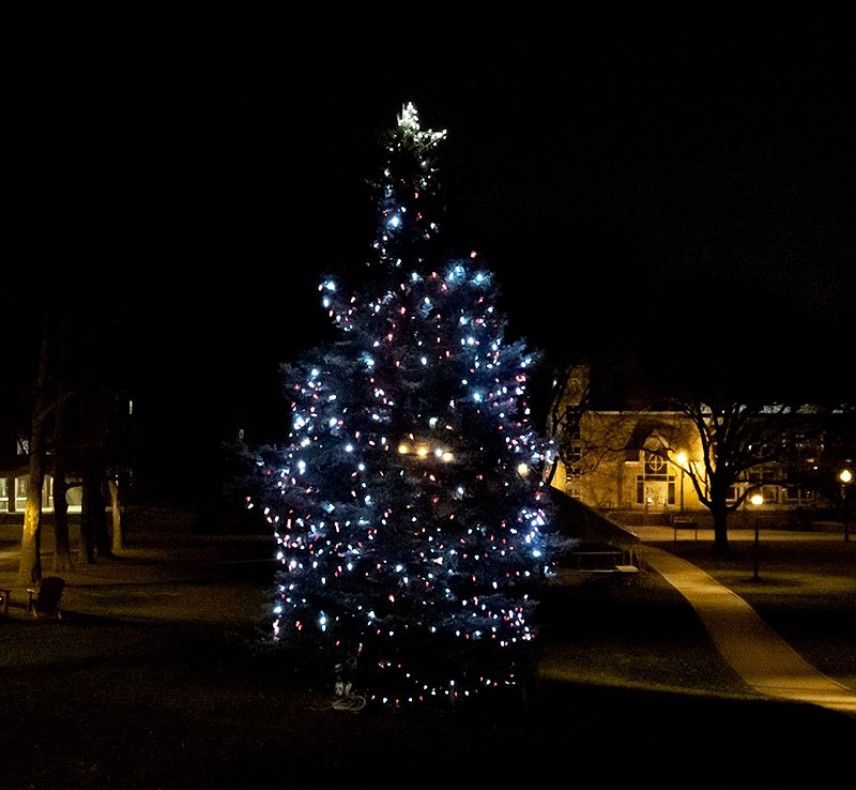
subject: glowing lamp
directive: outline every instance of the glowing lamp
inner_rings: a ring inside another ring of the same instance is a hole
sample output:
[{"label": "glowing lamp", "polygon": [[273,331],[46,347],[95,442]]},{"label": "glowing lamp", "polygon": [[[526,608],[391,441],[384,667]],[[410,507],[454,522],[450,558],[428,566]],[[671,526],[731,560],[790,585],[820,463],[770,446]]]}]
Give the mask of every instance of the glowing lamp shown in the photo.
[{"label": "glowing lamp", "polygon": [[760,493],[756,493],[751,496],[749,500],[752,505],[756,507],[761,506],[764,502],[764,497]]},{"label": "glowing lamp", "polygon": [[454,461],[454,456],[452,452],[447,451],[442,454],[441,460],[445,463],[449,463]]},{"label": "glowing lamp", "polygon": [[688,455],[684,452],[680,452],[675,456],[675,461],[679,467],[686,467],[688,460]]},{"label": "glowing lamp", "polygon": [[423,459],[427,457],[429,453],[429,449],[426,445],[421,445],[417,448],[416,453],[419,458]]},{"label": "glowing lamp", "polygon": [[522,477],[527,477],[529,473],[530,469],[527,463],[520,463],[516,468],[517,473]]},{"label": "glowing lamp", "polygon": [[842,507],[844,519],[844,540],[849,543],[850,537],[850,510],[847,506],[847,486],[853,479],[853,475],[850,469],[845,468],[839,473],[838,478],[841,484],[840,489],[842,503]]},{"label": "glowing lamp", "polygon": [[405,443],[401,443],[398,447],[398,453],[404,455],[410,453],[410,446]]}]

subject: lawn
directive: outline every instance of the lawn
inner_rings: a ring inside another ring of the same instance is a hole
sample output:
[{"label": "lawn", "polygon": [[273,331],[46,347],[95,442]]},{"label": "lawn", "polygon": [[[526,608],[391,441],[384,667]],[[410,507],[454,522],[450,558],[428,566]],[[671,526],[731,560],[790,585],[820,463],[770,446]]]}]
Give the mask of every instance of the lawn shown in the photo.
[{"label": "lawn", "polygon": [[685,692],[747,696],[753,693],[724,661],[712,645],[695,613],[682,596],[656,573],[645,572],[628,577],[561,571],[557,580],[543,594],[540,615],[542,620],[541,671],[544,677],[599,684]]},{"label": "lawn", "polygon": [[[7,725],[7,744],[0,766],[0,787],[197,787],[249,787],[272,782],[287,788],[349,786],[363,778],[376,787],[510,786],[520,781],[571,784],[590,776],[608,785],[653,772],[660,787],[715,784],[751,777],[790,779],[802,768],[817,772],[816,754],[823,750],[823,770],[834,768],[856,735],[856,722],[822,710],[743,697],[743,686],[721,662],[684,601],[653,573],[624,580],[571,574],[543,592],[542,677],[538,692],[525,706],[519,696],[489,697],[456,709],[368,710],[358,715],[329,709],[329,687],[304,682],[284,655],[264,649],[259,636],[272,569],[267,542],[247,539],[136,548],[121,559],[70,572],[63,622],[32,622],[18,609],[0,625],[0,710]],[[780,756],[736,769],[737,756],[773,754]],[[11,578],[14,570],[8,556],[0,565],[0,583]],[[725,757],[709,752],[717,741],[727,746]]]},{"label": "lawn", "polygon": [[821,671],[856,689],[856,542],[845,543],[839,535],[762,531],[759,558],[759,581],[753,581],[753,546],[749,534],[736,531],[728,557],[714,555],[710,541],[683,541],[652,544],[679,555],[709,572],[722,583],[747,600],[776,631]]}]

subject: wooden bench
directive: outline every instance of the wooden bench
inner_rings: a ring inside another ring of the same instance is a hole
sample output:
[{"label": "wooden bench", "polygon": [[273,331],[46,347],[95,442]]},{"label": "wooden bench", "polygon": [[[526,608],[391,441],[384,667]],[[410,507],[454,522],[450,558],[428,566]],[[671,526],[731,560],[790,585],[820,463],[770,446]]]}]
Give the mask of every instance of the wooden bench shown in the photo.
[{"label": "wooden bench", "polygon": [[[616,562],[620,562],[623,553],[619,550],[605,549],[607,550],[579,550],[571,552],[571,556],[575,559],[577,569],[592,572],[612,572]],[[585,562],[586,566],[591,559],[599,567],[583,567]]]},{"label": "wooden bench", "polygon": [[684,529],[693,530],[695,534],[695,540],[698,540],[698,522],[694,519],[683,517],[673,517],[672,524],[674,538],[674,542],[677,542],[677,538],[678,530]]},{"label": "wooden bench", "polygon": [[29,597],[27,611],[34,617],[57,619],[62,619],[62,615],[60,605],[65,583],[63,578],[52,576],[42,578],[39,588],[27,589]]}]

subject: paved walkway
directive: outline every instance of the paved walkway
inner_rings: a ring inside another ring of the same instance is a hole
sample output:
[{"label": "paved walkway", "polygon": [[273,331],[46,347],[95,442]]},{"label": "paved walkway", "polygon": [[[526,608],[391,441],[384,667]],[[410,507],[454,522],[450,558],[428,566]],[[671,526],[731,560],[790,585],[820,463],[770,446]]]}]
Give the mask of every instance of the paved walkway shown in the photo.
[{"label": "paved walkway", "polygon": [[856,715],[856,692],[824,675],[807,662],[770,628],[747,602],[694,565],[667,552],[647,545],[644,554],[646,562],[682,594],[695,609],[712,640],[725,659],[752,688],[765,695],[792,701],[806,702],[837,711]]}]

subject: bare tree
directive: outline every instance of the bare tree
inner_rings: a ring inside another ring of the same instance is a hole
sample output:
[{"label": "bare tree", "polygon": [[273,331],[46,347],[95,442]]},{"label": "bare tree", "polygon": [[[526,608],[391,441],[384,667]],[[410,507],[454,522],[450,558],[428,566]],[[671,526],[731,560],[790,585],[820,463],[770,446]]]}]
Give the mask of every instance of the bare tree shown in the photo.
[{"label": "bare tree", "polygon": [[[67,405],[68,391],[65,382],[61,380],[55,409],[52,451],[53,459],[52,471],[53,475],[54,527],[55,542],[54,572],[61,572],[72,566],[69,526],[67,494],[70,488],[68,480],[68,449],[67,444],[68,422]],[[65,363],[65,341],[63,337],[60,341],[60,366]]]},{"label": "bare tree", "polygon": [[[86,545],[87,561],[94,561],[95,555],[108,558],[124,548],[123,514],[128,485],[132,436],[126,398],[104,382],[93,382],[84,389],[82,401],[84,434],[79,448],[82,467],[82,511],[81,522],[82,536]],[[109,506],[110,520],[105,515]]]},{"label": "bare tree", "polygon": [[49,331],[45,320],[40,344],[39,355],[33,387],[33,402],[28,449],[28,471],[27,492],[21,543],[18,577],[18,583],[22,586],[40,583],[42,574],[41,560],[42,496],[44,483],[45,445],[45,435],[47,418],[50,410],[47,389],[49,345]]},{"label": "bare tree", "polygon": [[113,554],[120,553],[124,548],[124,505],[123,500],[125,488],[125,477],[120,470],[113,470],[108,473],[107,485],[110,498],[111,528],[112,550]]},{"label": "bare tree", "polygon": [[592,474],[608,459],[625,451],[630,428],[639,417],[633,412],[611,412],[605,417],[590,409],[591,401],[590,374],[588,365],[567,365],[555,376],[553,395],[547,421],[548,434],[553,442],[553,459],[546,482],[552,484],[560,463],[564,466],[566,474],[583,476]]},{"label": "bare tree", "polygon": [[552,484],[560,462],[565,464],[566,469],[570,467],[570,438],[579,432],[579,417],[588,398],[588,382],[581,383],[576,388],[572,382],[571,377],[574,367],[566,364],[557,373],[553,382],[553,393],[547,423],[548,434],[553,443],[554,453],[546,481],[548,485]]},{"label": "bare tree", "polygon": [[[743,486],[736,492],[737,484],[746,480],[751,469],[781,460],[788,447],[788,438],[801,414],[800,408],[783,404],[767,405],[757,401],[725,400],[721,402],[686,398],[674,401],[677,409],[685,414],[699,438],[701,446],[701,459],[697,462],[688,462],[683,469],[691,481],[700,502],[712,512],[716,550],[722,552],[728,550],[728,516],[740,507],[751,493],[760,487],[760,483]],[[659,431],[657,438],[661,445],[656,453],[677,464],[678,447],[683,446],[677,429],[671,431]]]},{"label": "bare tree", "polygon": [[96,556],[107,557],[112,555],[111,543],[107,534],[105,507],[102,491],[102,471],[98,464],[90,460],[83,469],[82,488],[81,537],[83,541],[87,564],[95,563]]},{"label": "bare tree", "polygon": [[67,494],[70,488],[67,477],[66,460],[63,451],[57,451],[53,460],[53,486],[55,547],[54,562],[54,572],[59,572],[72,567],[69,527]]}]

